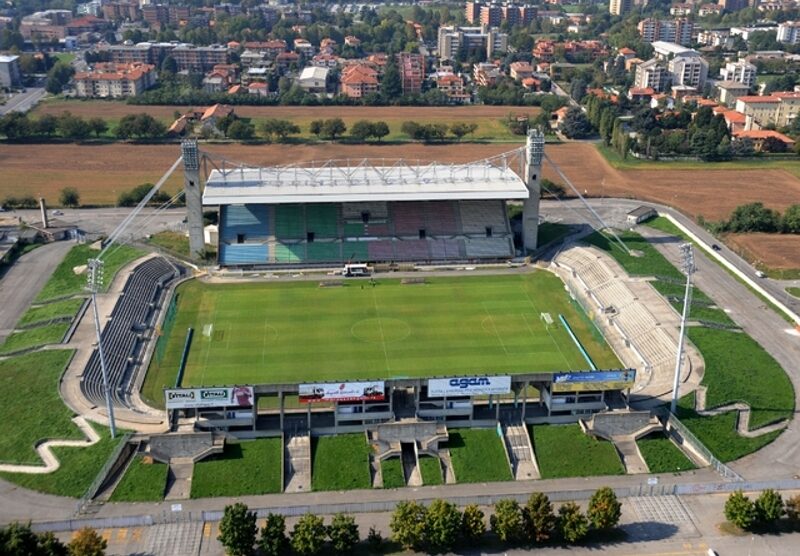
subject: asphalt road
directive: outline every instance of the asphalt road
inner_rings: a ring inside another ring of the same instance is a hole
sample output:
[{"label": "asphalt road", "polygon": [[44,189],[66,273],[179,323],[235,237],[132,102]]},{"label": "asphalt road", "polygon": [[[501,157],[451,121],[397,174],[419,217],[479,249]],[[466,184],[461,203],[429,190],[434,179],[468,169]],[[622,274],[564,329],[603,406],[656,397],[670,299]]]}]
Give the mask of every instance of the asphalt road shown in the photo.
[{"label": "asphalt road", "polygon": [[9,98],[5,104],[0,106],[0,116],[1,116],[13,111],[22,112],[26,112],[33,108],[46,94],[45,88],[40,87],[30,87],[23,93],[18,93]]},{"label": "asphalt road", "polygon": [[[131,208],[98,208],[96,209],[60,209],[63,214],[56,216],[52,215],[52,210],[48,211],[50,218],[75,225],[90,236],[107,235],[114,231],[117,227],[131,211]],[[138,239],[163,230],[174,230],[181,229],[183,220],[186,214],[185,208],[175,208],[157,212],[153,209],[144,209],[129,226],[126,237],[131,235]],[[41,222],[39,210],[19,210],[14,213],[27,222]]]},{"label": "asphalt road", "polygon": [[74,244],[66,241],[48,244],[22,256],[4,272],[0,271],[0,344],[11,333],[15,324],[28,307],[67,252]]}]

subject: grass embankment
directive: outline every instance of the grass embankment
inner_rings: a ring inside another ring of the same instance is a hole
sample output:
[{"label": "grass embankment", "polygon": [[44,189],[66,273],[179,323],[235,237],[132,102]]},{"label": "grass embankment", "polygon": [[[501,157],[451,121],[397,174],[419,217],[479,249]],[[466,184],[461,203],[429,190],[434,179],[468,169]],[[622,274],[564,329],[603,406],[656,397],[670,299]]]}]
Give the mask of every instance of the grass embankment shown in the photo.
[{"label": "grass embankment", "polygon": [[41,305],[30,307],[23,315],[17,325],[22,326],[46,323],[55,319],[70,317],[74,317],[84,301],[83,297],[78,297]]},{"label": "grass embankment", "polygon": [[124,476],[115,489],[110,499],[113,502],[153,502],[163,500],[169,468],[166,464],[157,462],[145,463],[142,456],[136,456],[128,468]]},{"label": "grass embankment", "polygon": [[60,343],[70,326],[70,323],[58,323],[42,326],[13,333],[7,337],[4,343],[0,347],[0,354],[5,354],[17,352],[26,349],[51,344]]},{"label": "grass embankment", "polygon": [[371,487],[369,464],[369,448],[365,438],[362,434],[346,434],[335,436],[329,436],[314,438],[312,442],[312,489],[317,491],[365,489]]},{"label": "grass embankment", "polygon": [[223,454],[213,456],[195,464],[191,488],[191,499],[210,497],[254,495],[282,492],[282,462],[283,453],[281,438],[268,438],[250,441],[227,442]]},{"label": "grass embankment", "polygon": [[70,421],[74,414],[63,404],[58,392],[58,382],[73,354],[72,350],[46,350],[0,361],[0,421],[10,424],[0,437],[0,462],[16,464],[43,464],[33,448],[38,442],[47,439],[84,439],[84,434]]},{"label": "grass embankment", "polygon": [[[54,299],[78,294],[84,291],[87,278],[86,272],[76,273],[73,269],[87,264],[88,259],[96,257],[100,254],[100,251],[93,249],[87,244],[73,246],[37,296],[36,302],[42,302]],[[141,250],[123,245],[112,247],[103,258],[104,263],[104,290],[107,290],[117,272],[128,263],[144,254]]]},{"label": "grass embankment", "polygon": [[419,458],[419,465],[424,486],[434,486],[443,484],[443,472],[440,460],[437,458],[429,456],[423,456]]},{"label": "grass embankment", "polygon": [[146,399],[163,404],[162,387],[173,386],[189,326],[195,331],[182,384],[186,386],[216,384],[294,382],[300,379],[327,381],[427,376],[433,368],[440,374],[547,372],[585,369],[585,360],[565,329],[558,324],[546,328],[539,314],[564,315],[598,367],[617,368],[620,363],[603,339],[593,335],[592,324],[569,299],[560,280],[550,272],[538,271],[517,275],[427,278],[427,284],[404,285],[398,280],[378,280],[374,288],[359,282],[345,282],[342,286],[320,288],[318,282],[211,284],[192,280],[179,285],[175,322],[160,340],[166,342],[162,358],[151,361],[143,392]]},{"label": "grass embankment", "polygon": [[383,488],[398,488],[406,486],[402,462],[399,456],[381,461],[381,469],[383,481]]},{"label": "grass embankment", "polygon": [[537,425],[529,427],[535,453],[541,474],[542,479],[572,477],[581,477],[624,474],[624,468],[615,448],[610,442],[593,438],[585,434],[577,423],[567,425]]},{"label": "grass embankment", "polygon": [[475,483],[499,481],[507,481],[512,479],[511,471],[505,455],[501,440],[494,429],[458,429],[449,431],[448,445],[457,482],[462,483]]},{"label": "grass embankment", "polygon": [[656,433],[644,437],[637,440],[638,447],[651,473],[666,473],[686,471],[697,468],[681,451],[673,442],[661,433]]},{"label": "grass embankment", "polygon": [[557,223],[545,222],[538,226],[537,246],[543,246],[551,242],[562,239],[570,233],[574,227],[571,226]]},{"label": "grass embankment", "polygon": [[800,288],[792,287],[788,288],[786,288],[786,291],[791,295],[799,299],[800,299]]},{"label": "grass embankment", "polygon": [[148,240],[148,243],[178,255],[189,257],[190,253],[190,249],[189,238],[183,232],[163,231],[152,235]]},{"label": "grass embankment", "polygon": [[597,150],[613,168],[620,170],[700,170],[704,171],[711,170],[747,170],[770,169],[783,169],[800,178],[800,161],[796,158],[757,157],[745,159],[720,162],[712,162],[685,160],[674,161],[664,160],[657,161],[647,160],[642,160],[629,156],[624,158],[614,149],[601,144],[596,144]]}]

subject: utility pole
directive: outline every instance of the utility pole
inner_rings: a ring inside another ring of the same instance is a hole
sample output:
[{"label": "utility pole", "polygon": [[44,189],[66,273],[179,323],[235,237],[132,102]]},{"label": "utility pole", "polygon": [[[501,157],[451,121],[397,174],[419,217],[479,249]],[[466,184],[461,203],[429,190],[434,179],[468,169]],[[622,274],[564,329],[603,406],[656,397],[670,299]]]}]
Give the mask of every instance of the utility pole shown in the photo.
[{"label": "utility pole", "polygon": [[688,243],[684,243],[680,247],[683,259],[682,266],[683,270],[686,275],[685,295],[684,296],[680,330],[676,359],[675,371],[671,404],[671,413],[676,415],[681,370],[684,348],[686,323],[689,312],[689,308],[691,303],[692,289],[692,276],[696,269],[695,266],[692,245]]},{"label": "utility pole", "polygon": [[113,440],[116,436],[115,420],[108,379],[105,357],[102,342],[101,331],[97,301],[97,292],[102,287],[103,281],[103,261],[98,258],[94,258],[88,260],[88,277],[87,288],[91,294],[91,300],[93,311],[98,353],[102,375],[110,427],[110,433]]}]

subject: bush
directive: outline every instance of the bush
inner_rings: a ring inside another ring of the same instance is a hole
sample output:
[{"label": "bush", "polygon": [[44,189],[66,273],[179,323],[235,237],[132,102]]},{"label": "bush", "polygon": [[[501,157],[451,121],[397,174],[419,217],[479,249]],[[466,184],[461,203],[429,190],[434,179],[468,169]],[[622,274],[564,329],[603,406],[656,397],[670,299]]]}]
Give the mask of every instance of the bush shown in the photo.
[{"label": "bush", "polygon": [[587,515],[594,528],[600,531],[607,531],[617,526],[621,515],[621,504],[617,499],[616,495],[612,489],[608,487],[602,487],[596,491],[590,500]]},{"label": "bush", "polygon": [[50,532],[37,535],[28,524],[12,523],[4,528],[0,528],[0,554],[11,556],[26,556],[30,555],[59,556],[67,554],[67,548]]},{"label": "bush", "polygon": [[[152,183],[146,183],[135,187],[132,190],[121,193],[118,198],[117,205],[123,207],[132,207],[138,205],[148,194],[153,187]],[[160,205],[170,200],[170,195],[163,191],[157,191],[150,199],[148,205]]]},{"label": "bush", "polygon": [[321,553],[324,547],[327,535],[327,531],[324,525],[323,519],[313,514],[307,513],[296,523],[292,531],[290,544],[293,551],[299,555],[304,556],[312,556]]},{"label": "bush", "polygon": [[579,506],[573,502],[568,502],[560,507],[558,513],[558,520],[557,524],[559,533],[564,540],[569,543],[576,543],[582,540],[588,534],[589,528],[589,523],[587,518],[581,511]]},{"label": "bush", "polygon": [[758,202],[737,206],[724,226],[726,231],[739,233],[748,232],[765,232],[770,233],[778,231],[781,226],[781,221],[780,216],[777,211],[764,207],[763,203]]},{"label": "bush", "polygon": [[358,527],[353,517],[340,513],[333,516],[330,526],[328,528],[328,536],[331,542],[331,547],[336,554],[348,554],[352,552],[359,542],[360,539]]},{"label": "bush", "polygon": [[60,192],[59,201],[62,206],[69,207],[78,207],[80,204],[80,195],[76,188],[70,187],[64,187]]},{"label": "bush", "polygon": [[367,538],[367,543],[369,547],[371,553],[376,553],[381,551],[384,539],[379,531],[373,527],[370,527]]},{"label": "bush", "polygon": [[393,540],[400,544],[405,549],[419,549],[424,545],[427,510],[425,507],[413,501],[404,501],[397,504],[391,518],[390,525]]},{"label": "bush", "polygon": [[800,494],[787,499],[785,503],[785,512],[789,520],[794,524],[800,523]]},{"label": "bush", "polygon": [[430,506],[427,511],[425,527],[425,543],[429,549],[434,552],[450,552],[453,548],[458,540],[461,529],[462,515],[454,504],[443,500],[435,500]]},{"label": "bush", "polygon": [[100,536],[93,528],[85,527],[79,530],[67,547],[70,556],[103,556],[107,547],[107,541]]},{"label": "bush", "polygon": [[556,524],[556,519],[549,499],[544,493],[532,493],[523,511],[526,533],[528,539],[533,542],[540,543],[545,542],[549,540]]},{"label": "bush", "polygon": [[781,495],[772,489],[767,489],[761,493],[755,501],[754,506],[756,513],[756,518],[760,525],[769,527],[773,525],[780,519],[784,512],[784,505]]},{"label": "bush", "polygon": [[262,125],[262,130],[270,140],[277,139],[278,142],[285,142],[290,135],[298,134],[302,130],[295,124],[289,120],[272,118],[265,121]]},{"label": "bush", "polygon": [[463,539],[468,545],[473,546],[481,540],[486,531],[485,517],[483,511],[480,510],[477,505],[471,504],[464,508],[462,515],[461,532]]},{"label": "bush", "polygon": [[518,503],[512,499],[504,499],[497,502],[495,506],[494,513],[490,518],[491,529],[503,543],[517,544],[523,541],[525,537],[525,530],[522,511]]},{"label": "bush", "polygon": [[749,529],[754,523],[757,516],[755,505],[740,489],[730,495],[724,506],[724,513],[725,517],[729,522],[742,529]]},{"label": "bush", "polygon": [[231,556],[246,556],[252,553],[255,544],[257,528],[256,523],[256,513],[250,512],[247,505],[239,502],[225,507],[223,515],[219,525],[220,532],[217,538],[223,546],[227,554]]},{"label": "bush", "polygon": [[270,513],[267,517],[265,525],[261,530],[259,542],[259,547],[262,553],[266,556],[280,556],[288,551],[289,545],[289,541],[285,532],[286,528],[284,515]]}]

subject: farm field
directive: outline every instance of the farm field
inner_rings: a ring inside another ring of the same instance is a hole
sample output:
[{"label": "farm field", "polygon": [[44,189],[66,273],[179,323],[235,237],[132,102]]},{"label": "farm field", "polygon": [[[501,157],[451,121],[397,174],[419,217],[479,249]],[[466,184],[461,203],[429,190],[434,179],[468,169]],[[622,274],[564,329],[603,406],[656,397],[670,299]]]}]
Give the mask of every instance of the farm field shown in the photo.
[{"label": "farm field", "polygon": [[449,434],[448,446],[451,457],[457,483],[475,483],[512,480],[511,471],[503,449],[502,441],[498,436],[496,430],[492,429],[450,429]]},{"label": "farm field", "polygon": [[726,234],[725,242],[746,259],[757,267],[765,271],[772,278],[795,279],[800,278],[800,235],[792,234],[747,233],[749,234]]},{"label": "farm field", "polygon": [[195,464],[191,488],[191,498],[252,495],[281,492],[282,488],[281,462],[283,455],[281,438],[267,438],[251,441],[227,442],[223,454],[212,456]]},{"label": "farm field", "polygon": [[544,325],[539,313],[548,311],[558,324],[557,316],[563,314],[599,368],[618,368],[620,364],[607,345],[593,336],[590,326],[564,292],[562,283],[553,273],[538,271],[515,275],[428,278],[425,284],[404,285],[398,280],[378,280],[373,288],[369,282],[351,281],[339,287],[320,288],[317,281],[265,283],[209,284],[195,280],[178,287],[177,312],[173,327],[159,340],[166,343],[161,361],[152,363],[146,379],[145,395],[154,400],[162,399],[160,387],[174,382],[188,326],[195,330],[182,385],[247,384],[325,380],[366,379],[477,373],[553,372],[586,369],[585,360],[561,324]]},{"label": "farm field", "polygon": [[366,489],[371,487],[369,462],[369,447],[363,434],[354,433],[312,438],[312,490],[317,491]]},{"label": "farm field", "polygon": [[614,446],[610,442],[593,438],[583,433],[578,423],[568,425],[537,425],[529,427],[535,453],[543,479],[570,477],[581,477],[624,474],[624,468]]},{"label": "farm field", "polygon": [[662,433],[655,433],[639,439],[637,443],[641,453],[651,473],[667,473],[684,471],[695,469],[695,465],[667,438]]}]

